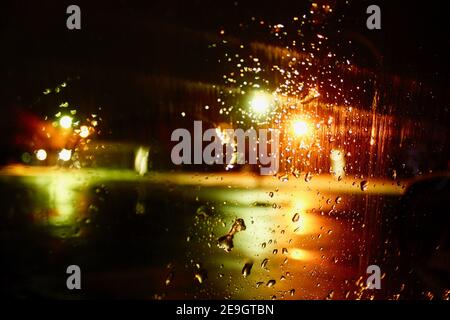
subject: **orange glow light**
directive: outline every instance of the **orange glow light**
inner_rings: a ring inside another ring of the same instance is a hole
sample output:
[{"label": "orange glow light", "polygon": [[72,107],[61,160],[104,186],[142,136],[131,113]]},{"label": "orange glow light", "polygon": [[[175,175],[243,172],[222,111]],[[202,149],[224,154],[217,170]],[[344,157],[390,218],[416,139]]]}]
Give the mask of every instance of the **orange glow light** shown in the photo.
[{"label": "orange glow light", "polygon": [[294,135],[298,137],[303,136],[309,135],[311,131],[310,125],[305,121],[305,120],[297,119],[292,122],[292,128]]}]

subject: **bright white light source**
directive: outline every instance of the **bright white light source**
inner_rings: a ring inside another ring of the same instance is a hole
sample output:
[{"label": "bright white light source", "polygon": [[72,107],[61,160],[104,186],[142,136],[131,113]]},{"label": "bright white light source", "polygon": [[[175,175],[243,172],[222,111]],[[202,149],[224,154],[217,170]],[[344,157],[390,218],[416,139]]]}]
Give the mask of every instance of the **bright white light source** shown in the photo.
[{"label": "bright white light source", "polygon": [[86,126],[81,126],[80,128],[80,132],[79,134],[81,138],[85,138],[89,136],[89,128]]},{"label": "bright white light source", "polygon": [[306,122],[303,120],[295,120],[292,125],[293,131],[296,136],[303,136],[307,134],[309,130],[307,122]]},{"label": "bright white light source", "polygon": [[273,102],[273,98],[270,94],[262,92],[256,92],[250,101],[250,105],[252,109],[255,113],[262,114],[267,113],[269,110]]},{"label": "bright white light source", "polygon": [[72,118],[69,116],[63,116],[60,120],[59,122],[61,127],[67,129],[71,127],[72,125]]},{"label": "bright white light source", "polygon": [[40,149],[36,151],[36,158],[41,161],[45,160],[47,157],[47,153],[44,149]]},{"label": "bright white light source", "polygon": [[67,149],[62,149],[59,153],[59,159],[63,161],[69,161],[71,159],[72,151]]}]

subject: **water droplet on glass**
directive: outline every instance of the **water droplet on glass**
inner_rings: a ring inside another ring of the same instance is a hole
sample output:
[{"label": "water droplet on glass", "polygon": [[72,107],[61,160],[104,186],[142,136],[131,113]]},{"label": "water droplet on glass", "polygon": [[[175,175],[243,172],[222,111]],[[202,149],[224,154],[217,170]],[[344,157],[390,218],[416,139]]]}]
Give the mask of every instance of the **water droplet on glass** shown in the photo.
[{"label": "water droplet on glass", "polygon": [[200,206],[196,211],[196,215],[199,217],[204,219],[208,218],[210,214],[208,208],[205,206]]},{"label": "water droplet on glass", "polygon": [[261,268],[266,268],[267,265],[269,261],[269,259],[265,258],[261,263]]},{"label": "water droplet on glass", "polygon": [[292,218],[292,222],[298,222],[300,217],[299,213],[295,213],[293,217]]},{"label": "water droplet on glass", "polygon": [[368,190],[367,189],[369,185],[368,181],[367,180],[363,180],[362,182],[361,180],[360,187],[362,191]]},{"label": "water droplet on glass", "polygon": [[295,178],[299,178],[301,174],[301,171],[297,169],[294,169],[292,173]]},{"label": "water droplet on glass", "polygon": [[305,182],[307,182],[311,181],[312,177],[312,174],[309,172],[307,172],[305,176]]},{"label": "water droplet on glass", "polygon": [[328,294],[326,298],[326,300],[332,300],[334,295],[334,291],[332,289]]},{"label": "water droplet on glass", "polygon": [[196,271],[194,275],[195,280],[200,284],[202,284],[207,278],[207,274],[206,270],[202,269],[197,271]]},{"label": "water droplet on glass", "polygon": [[230,231],[233,235],[238,232],[246,230],[246,226],[243,219],[241,218],[237,218],[239,219],[236,219]]},{"label": "water droplet on glass", "polygon": [[172,283],[174,276],[174,272],[169,272],[169,273],[166,278],[165,283],[166,286],[170,285]]},{"label": "water droplet on glass", "polygon": [[267,287],[271,287],[275,285],[276,284],[276,280],[272,279],[268,281],[266,285]]},{"label": "water droplet on glass", "polygon": [[242,275],[245,277],[249,276],[253,265],[253,262],[246,262],[242,270]]},{"label": "water droplet on glass", "polygon": [[295,295],[296,290],[295,289],[291,289],[289,292],[290,295],[293,296]]},{"label": "water droplet on glass", "polygon": [[227,252],[230,252],[233,248],[234,247],[233,240],[233,236],[228,234],[219,238],[217,244],[219,248],[223,249]]},{"label": "water droplet on glass", "polygon": [[236,219],[231,228],[229,232],[225,235],[219,238],[217,242],[218,247],[223,249],[227,252],[230,252],[234,246],[233,241],[234,235],[239,232],[245,230],[246,230],[246,226],[244,220],[240,218]]}]

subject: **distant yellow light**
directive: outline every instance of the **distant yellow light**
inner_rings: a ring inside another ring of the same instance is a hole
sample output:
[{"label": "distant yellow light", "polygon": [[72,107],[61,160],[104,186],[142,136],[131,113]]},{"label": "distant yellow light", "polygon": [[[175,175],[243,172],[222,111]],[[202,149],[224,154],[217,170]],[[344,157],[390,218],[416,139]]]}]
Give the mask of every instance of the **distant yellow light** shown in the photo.
[{"label": "distant yellow light", "polygon": [[40,149],[36,151],[36,158],[41,161],[45,160],[47,157],[47,153],[44,149]]},{"label": "distant yellow light", "polygon": [[71,127],[72,125],[72,118],[69,116],[64,116],[60,119],[59,123],[61,127],[67,129]]},{"label": "distant yellow light", "polygon": [[311,251],[303,249],[295,248],[290,250],[290,257],[295,260],[300,260],[305,261],[312,260],[314,257],[313,253]]},{"label": "distant yellow light", "polygon": [[135,155],[135,169],[138,173],[139,175],[143,175],[148,171],[148,167],[149,149],[145,147],[139,147]]},{"label": "distant yellow light", "polygon": [[253,96],[250,101],[250,106],[252,109],[252,111],[258,114],[263,114],[268,112],[271,107],[273,103],[273,98],[270,94],[263,92],[256,92]]},{"label": "distant yellow light", "polygon": [[69,161],[71,159],[72,151],[67,149],[62,149],[59,153],[59,159],[65,161]]},{"label": "distant yellow light", "polygon": [[81,126],[80,128],[80,132],[79,134],[81,138],[87,138],[89,135],[89,128],[86,126]]},{"label": "distant yellow light", "polygon": [[294,120],[292,124],[292,127],[293,131],[296,136],[303,136],[309,133],[309,127],[307,122],[303,120]]}]

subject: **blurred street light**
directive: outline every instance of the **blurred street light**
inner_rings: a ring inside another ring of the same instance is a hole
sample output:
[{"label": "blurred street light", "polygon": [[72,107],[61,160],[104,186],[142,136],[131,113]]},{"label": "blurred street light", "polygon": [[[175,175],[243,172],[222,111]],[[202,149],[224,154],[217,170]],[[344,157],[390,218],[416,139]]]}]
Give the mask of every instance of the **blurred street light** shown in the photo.
[{"label": "blurred street light", "polygon": [[40,149],[36,151],[36,158],[41,161],[45,160],[47,157],[47,153],[44,149]]},{"label": "blurred street light", "polygon": [[81,125],[80,130],[79,134],[81,138],[87,138],[89,135],[89,127],[85,126],[82,126]]},{"label": "blurred street light", "polygon": [[69,116],[64,116],[60,119],[59,123],[61,127],[67,129],[71,127],[72,125],[72,118]]},{"label": "blurred street light", "polygon": [[59,159],[64,161],[68,161],[70,160],[72,155],[72,151],[67,149],[62,149],[59,153]]},{"label": "blurred street light", "polygon": [[265,114],[269,111],[272,106],[274,101],[273,96],[265,92],[259,91],[254,93],[249,103],[251,108],[254,113],[260,115]]},{"label": "blurred street light", "polygon": [[304,120],[299,119],[295,119],[292,123],[292,130],[295,136],[297,137],[309,135],[311,133],[311,129],[309,124]]}]

